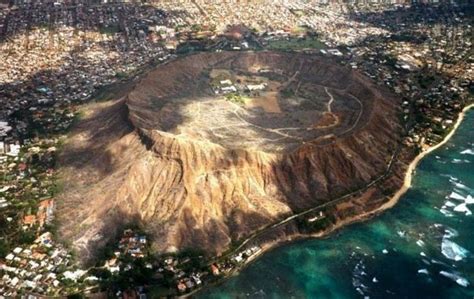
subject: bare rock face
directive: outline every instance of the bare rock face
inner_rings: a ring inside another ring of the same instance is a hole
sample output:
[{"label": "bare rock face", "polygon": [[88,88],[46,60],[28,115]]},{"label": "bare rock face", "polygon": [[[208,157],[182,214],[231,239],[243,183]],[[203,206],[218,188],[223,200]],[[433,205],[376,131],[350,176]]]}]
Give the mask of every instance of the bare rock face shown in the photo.
[{"label": "bare rock face", "polygon": [[398,99],[375,86],[357,72],[338,66],[320,57],[270,52],[224,52],[198,54],[178,59],[161,66],[146,75],[125,98],[111,102],[92,105],[67,144],[62,157],[62,172],[67,185],[58,212],[64,237],[71,240],[84,255],[107,241],[121,225],[133,221],[141,223],[152,235],[154,247],[158,252],[174,251],[189,247],[199,247],[217,254],[228,248],[231,242],[242,238],[254,231],[299,211],[318,205],[362,187],[384,172],[400,139],[401,130],[397,114]]}]

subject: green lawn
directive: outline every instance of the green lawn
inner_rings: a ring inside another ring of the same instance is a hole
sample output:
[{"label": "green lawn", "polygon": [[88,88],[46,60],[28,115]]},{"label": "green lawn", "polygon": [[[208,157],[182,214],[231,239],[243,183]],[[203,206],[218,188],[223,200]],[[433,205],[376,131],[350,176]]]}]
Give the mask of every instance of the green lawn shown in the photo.
[{"label": "green lawn", "polygon": [[277,40],[273,40],[268,42],[267,48],[273,50],[291,50],[314,49],[323,49],[327,46],[319,40],[315,38],[308,37],[304,39],[296,38],[283,39]]},{"label": "green lawn", "polygon": [[236,104],[243,105],[245,104],[245,98],[239,94],[237,93],[231,93],[226,95],[225,96],[226,100],[227,100],[231,102]]}]

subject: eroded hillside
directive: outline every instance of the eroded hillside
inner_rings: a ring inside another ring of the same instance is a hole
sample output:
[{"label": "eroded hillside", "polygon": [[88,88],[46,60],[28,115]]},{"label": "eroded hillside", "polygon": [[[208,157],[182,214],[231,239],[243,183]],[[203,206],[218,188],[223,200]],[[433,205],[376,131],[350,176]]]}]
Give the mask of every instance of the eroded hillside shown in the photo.
[{"label": "eroded hillside", "polygon": [[126,97],[105,103],[94,104],[86,108],[86,114],[67,143],[62,158],[62,173],[67,187],[59,206],[61,231],[86,257],[110,238],[122,224],[137,220],[152,234],[154,248],[159,252],[174,251],[188,247],[201,247],[213,253],[219,253],[228,248],[232,240],[238,240],[256,230],[291,214],[323,203],[364,186],[385,172],[401,137],[397,108],[399,100],[387,92],[379,89],[358,73],[327,61],[320,57],[270,52],[225,52],[199,54],[178,59],[159,67],[145,76]]}]

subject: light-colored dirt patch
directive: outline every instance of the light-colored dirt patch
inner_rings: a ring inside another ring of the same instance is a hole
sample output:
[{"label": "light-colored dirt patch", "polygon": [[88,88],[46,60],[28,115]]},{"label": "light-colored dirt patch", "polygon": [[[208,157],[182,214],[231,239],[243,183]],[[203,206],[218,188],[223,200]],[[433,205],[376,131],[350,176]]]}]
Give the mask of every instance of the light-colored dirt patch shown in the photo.
[{"label": "light-colored dirt patch", "polygon": [[209,75],[211,79],[222,78],[227,78],[229,79],[233,77],[231,71],[224,69],[212,69]]},{"label": "light-colored dirt patch", "polygon": [[260,72],[261,70],[272,69],[273,67],[266,64],[262,64],[258,63],[256,64],[252,64],[254,65],[249,66],[249,70],[256,73]]}]

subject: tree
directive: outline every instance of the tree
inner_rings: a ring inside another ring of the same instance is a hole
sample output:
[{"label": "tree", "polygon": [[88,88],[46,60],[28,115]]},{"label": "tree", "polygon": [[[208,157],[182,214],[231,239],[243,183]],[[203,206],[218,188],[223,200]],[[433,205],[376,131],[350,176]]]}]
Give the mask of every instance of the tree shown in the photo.
[{"label": "tree", "polygon": [[9,245],[5,240],[0,240],[0,258],[2,258],[2,259],[8,254],[10,250],[10,246]]},{"label": "tree", "polygon": [[20,244],[30,244],[34,242],[35,238],[35,234],[33,231],[27,230],[28,231],[23,231],[20,233],[19,240]]}]

